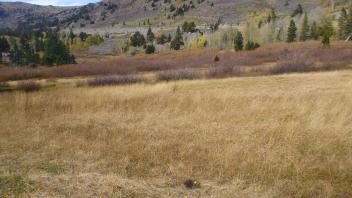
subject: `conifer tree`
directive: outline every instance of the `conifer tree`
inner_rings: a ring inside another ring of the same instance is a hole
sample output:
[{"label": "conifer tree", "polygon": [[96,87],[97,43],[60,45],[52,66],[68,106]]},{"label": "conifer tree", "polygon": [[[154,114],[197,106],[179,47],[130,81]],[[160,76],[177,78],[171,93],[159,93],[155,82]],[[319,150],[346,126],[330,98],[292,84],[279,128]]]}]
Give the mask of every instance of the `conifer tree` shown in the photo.
[{"label": "conifer tree", "polygon": [[0,37],[0,56],[2,52],[8,52],[10,50],[10,46],[6,38],[4,38]]},{"label": "conifer tree", "polygon": [[70,43],[72,46],[75,36],[75,35],[72,30],[71,28],[69,34]]},{"label": "conifer tree", "polygon": [[323,35],[322,43],[324,48],[329,48],[330,46],[330,36],[328,32],[324,32]]},{"label": "conifer tree", "polygon": [[152,31],[151,27],[149,27],[147,34],[147,41],[149,42],[153,42],[155,40],[155,36],[153,32]]},{"label": "conifer tree", "polygon": [[75,63],[75,58],[71,54],[70,56],[68,47],[66,46],[64,42],[60,40],[58,34],[54,31],[50,31],[47,33],[47,37],[45,41],[44,47],[43,64],[50,66],[54,65],[71,64]]},{"label": "conifer tree", "polygon": [[130,39],[131,43],[132,46],[136,47],[140,47],[145,46],[146,43],[144,35],[142,34],[138,31],[136,32],[132,35]]},{"label": "conifer tree", "polygon": [[178,50],[180,49],[183,44],[184,46],[183,38],[180,28],[181,27],[178,27],[174,38],[172,40],[170,46],[171,49]]},{"label": "conifer tree", "polygon": [[10,48],[9,44],[6,38],[4,38],[0,37],[0,64],[2,61],[2,54],[3,52],[7,52],[11,49]]},{"label": "conifer tree", "polygon": [[298,4],[296,8],[292,14],[291,16],[294,17],[297,15],[299,15],[303,14],[303,8],[301,4]]},{"label": "conifer tree", "polygon": [[10,51],[10,61],[13,63],[17,64],[22,65],[22,60],[23,54],[21,50],[19,48],[17,42],[15,42],[13,43],[13,47]]},{"label": "conifer tree", "polygon": [[302,28],[301,26],[300,40],[303,41],[307,41],[305,40],[309,39],[309,31],[308,16],[306,12],[303,19]]},{"label": "conifer tree", "polygon": [[319,36],[319,30],[316,22],[314,21],[311,26],[310,31],[310,38],[314,40],[318,40]]},{"label": "conifer tree", "polygon": [[293,42],[295,41],[297,36],[296,34],[297,28],[295,23],[293,19],[290,22],[290,24],[288,28],[287,38],[287,42]]},{"label": "conifer tree", "polygon": [[240,51],[243,50],[243,36],[241,32],[239,31],[238,31],[234,39],[234,47],[236,51]]}]

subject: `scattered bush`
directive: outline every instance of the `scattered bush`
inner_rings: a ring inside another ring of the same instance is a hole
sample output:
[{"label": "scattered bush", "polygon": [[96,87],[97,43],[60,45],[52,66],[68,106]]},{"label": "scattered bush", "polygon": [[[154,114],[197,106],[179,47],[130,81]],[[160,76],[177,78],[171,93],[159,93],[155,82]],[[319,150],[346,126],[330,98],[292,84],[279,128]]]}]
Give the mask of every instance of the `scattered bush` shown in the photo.
[{"label": "scattered bush", "polygon": [[183,32],[192,33],[196,32],[196,24],[193,22],[187,22],[187,21],[183,23],[182,28]]},{"label": "scattered bush", "polygon": [[214,62],[219,62],[220,60],[220,58],[216,55],[214,58]]},{"label": "scattered bush", "polygon": [[207,37],[203,35],[203,36],[198,37],[197,39],[190,43],[190,47],[194,49],[197,48],[202,48],[206,47],[207,43]]},{"label": "scattered bush", "polygon": [[240,76],[241,74],[241,72],[240,67],[233,67],[224,66],[220,67],[213,67],[209,68],[209,69],[207,73],[207,77],[210,78],[220,78],[234,76]]},{"label": "scattered bush", "polygon": [[155,51],[155,46],[151,44],[148,44],[145,49],[145,53],[148,54],[153,54]]},{"label": "scattered bush", "polygon": [[168,38],[165,34],[160,34],[162,35],[158,35],[156,38],[156,43],[162,45],[168,42]]},{"label": "scattered bush", "polygon": [[78,38],[74,40],[74,43],[69,47],[73,50],[79,51],[77,50],[79,50],[88,48],[95,45],[99,45],[100,43],[104,42],[104,38],[102,36],[98,35],[95,35],[91,36],[87,36],[83,41],[82,38]]},{"label": "scattered bush", "polygon": [[33,81],[23,81],[25,82],[20,82],[16,85],[16,89],[22,91],[28,92],[39,91],[41,87],[42,86],[38,83]]},{"label": "scattered bush", "polygon": [[250,41],[248,41],[245,47],[245,50],[254,50],[260,47],[261,46],[257,43]]},{"label": "scattered bush", "polygon": [[91,79],[87,81],[88,86],[106,86],[121,85],[132,84],[141,83],[145,81],[145,80],[142,76],[136,75],[112,75],[110,76],[102,76]]},{"label": "scattered bush", "polygon": [[136,32],[131,36],[130,41],[131,45],[135,47],[141,47],[145,45],[146,44],[146,40],[143,34],[142,34],[138,31]]},{"label": "scattered bush", "polygon": [[168,81],[185,80],[190,80],[202,78],[202,74],[193,70],[187,69],[181,69],[179,70],[170,70],[158,72],[156,75],[156,80],[159,81]]}]

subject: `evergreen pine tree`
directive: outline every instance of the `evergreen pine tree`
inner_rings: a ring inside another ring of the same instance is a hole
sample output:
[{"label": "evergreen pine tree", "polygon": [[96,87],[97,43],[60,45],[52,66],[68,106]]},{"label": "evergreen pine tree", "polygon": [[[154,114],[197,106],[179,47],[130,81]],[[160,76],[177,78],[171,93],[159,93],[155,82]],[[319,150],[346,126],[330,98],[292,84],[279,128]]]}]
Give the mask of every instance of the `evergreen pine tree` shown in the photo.
[{"label": "evergreen pine tree", "polygon": [[6,38],[4,38],[0,37],[0,64],[2,61],[2,53],[4,52],[8,52],[10,48],[9,44]]},{"label": "evergreen pine tree", "polygon": [[43,64],[50,66],[55,65],[70,64],[75,63],[75,61],[74,56],[70,55],[69,53],[69,49],[65,44],[64,42],[60,40],[58,34],[54,31],[50,31],[47,33],[47,37],[44,46]]},{"label": "evergreen pine tree", "polygon": [[330,36],[328,32],[324,32],[323,35],[322,43],[324,48],[329,48],[330,46]]},{"label": "evergreen pine tree", "polygon": [[308,16],[306,12],[303,19],[302,28],[301,26],[300,40],[303,41],[307,41],[305,40],[309,39],[309,31]]},{"label": "evergreen pine tree", "polygon": [[75,35],[72,30],[71,28],[69,34],[70,43],[72,46],[75,36]]},{"label": "evergreen pine tree", "polygon": [[8,52],[10,50],[10,46],[6,38],[4,38],[0,37],[0,54],[1,56],[2,52]]},{"label": "evergreen pine tree", "polygon": [[155,51],[155,46],[152,44],[148,44],[147,46],[146,44],[145,53],[148,54],[153,54]]},{"label": "evergreen pine tree", "polygon": [[153,32],[152,31],[151,27],[149,27],[147,34],[147,41],[149,42],[153,42],[155,38],[155,36]]},{"label": "evergreen pine tree", "polygon": [[301,4],[298,4],[296,8],[292,14],[291,16],[294,17],[297,15],[299,15],[303,14],[303,8]]},{"label": "evergreen pine tree", "polygon": [[21,59],[22,61],[22,53],[20,49],[19,50],[18,46],[16,42],[13,44],[13,48],[14,49],[10,50],[10,61],[13,63],[18,64],[22,64]]},{"label": "evergreen pine tree", "polygon": [[136,32],[132,35],[130,39],[131,43],[132,46],[136,47],[140,47],[145,46],[146,43],[144,35],[142,34],[138,31]]},{"label": "evergreen pine tree", "polygon": [[314,21],[311,26],[310,31],[310,38],[314,40],[318,40],[319,36],[319,30],[316,22]]},{"label": "evergreen pine tree", "polygon": [[288,28],[287,42],[293,42],[295,41],[297,36],[296,34],[297,28],[295,23],[293,19],[290,22],[290,24]]},{"label": "evergreen pine tree", "polygon": [[175,37],[172,40],[170,46],[171,49],[178,50],[180,49],[183,44],[184,46],[183,38],[180,28],[181,27],[178,27],[176,33]]},{"label": "evergreen pine tree", "polygon": [[243,36],[241,32],[239,31],[238,31],[234,39],[234,47],[236,51],[240,51],[243,50]]},{"label": "evergreen pine tree", "polygon": [[21,50],[23,54],[22,60],[22,64],[29,65],[29,64],[34,65],[35,65],[40,62],[39,61],[38,59],[39,55],[37,55],[34,51],[33,46],[31,46],[30,42],[26,36],[21,36],[20,40],[20,44]]}]

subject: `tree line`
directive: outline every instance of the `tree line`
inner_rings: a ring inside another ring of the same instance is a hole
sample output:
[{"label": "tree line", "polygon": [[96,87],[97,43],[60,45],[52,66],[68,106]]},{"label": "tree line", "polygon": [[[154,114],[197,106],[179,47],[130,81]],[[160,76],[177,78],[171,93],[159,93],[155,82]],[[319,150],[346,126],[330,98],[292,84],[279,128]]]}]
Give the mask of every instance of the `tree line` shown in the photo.
[{"label": "tree line", "polygon": [[2,61],[2,56],[5,55],[10,59],[10,63],[14,65],[30,65],[34,67],[38,65],[45,65],[50,66],[66,64],[71,64],[75,63],[75,57],[72,55],[70,53],[69,47],[64,43],[60,37],[58,29],[49,29],[45,31],[29,31],[16,37],[10,36],[0,36],[0,61]]}]

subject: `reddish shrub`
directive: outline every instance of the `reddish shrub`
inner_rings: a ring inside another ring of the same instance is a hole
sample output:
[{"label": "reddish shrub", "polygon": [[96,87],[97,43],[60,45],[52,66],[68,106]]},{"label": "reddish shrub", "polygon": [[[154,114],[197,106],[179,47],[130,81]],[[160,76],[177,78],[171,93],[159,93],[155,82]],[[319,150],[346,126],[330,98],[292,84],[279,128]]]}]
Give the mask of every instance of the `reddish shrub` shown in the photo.
[{"label": "reddish shrub", "polygon": [[170,70],[158,72],[156,75],[156,80],[159,81],[167,81],[184,80],[189,80],[198,79],[203,77],[202,73],[189,69],[180,69],[178,70]]}]

